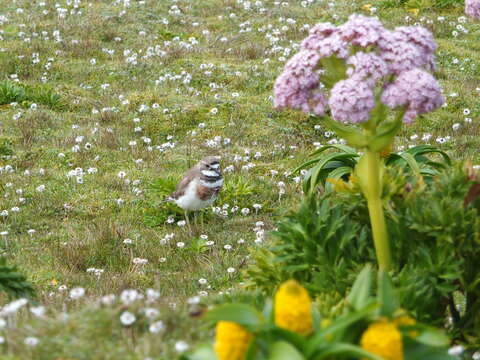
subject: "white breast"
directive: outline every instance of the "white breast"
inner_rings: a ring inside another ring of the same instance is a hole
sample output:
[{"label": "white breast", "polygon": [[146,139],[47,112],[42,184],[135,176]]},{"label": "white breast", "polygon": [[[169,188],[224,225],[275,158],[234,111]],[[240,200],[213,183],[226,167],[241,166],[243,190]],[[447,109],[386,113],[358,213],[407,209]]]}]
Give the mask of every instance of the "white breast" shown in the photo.
[{"label": "white breast", "polygon": [[187,187],[185,191],[184,195],[175,200],[175,202],[178,206],[187,211],[194,211],[202,209],[212,204],[215,200],[215,198],[212,198],[205,201],[202,200],[198,197],[196,189],[197,187],[197,180],[192,180]]}]

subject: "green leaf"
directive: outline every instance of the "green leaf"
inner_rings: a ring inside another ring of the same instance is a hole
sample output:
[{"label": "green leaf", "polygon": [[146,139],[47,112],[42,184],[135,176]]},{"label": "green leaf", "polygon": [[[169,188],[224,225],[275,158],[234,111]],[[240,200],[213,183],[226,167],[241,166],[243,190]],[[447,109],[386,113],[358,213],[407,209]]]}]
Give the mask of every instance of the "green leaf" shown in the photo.
[{"label": "green leaf", "polygon": [[447,351],[447,347],[434,347],[423,344],[415,341],[409,338],[405,338],[404,345],[404,359],[413,360],[453,360],[458,359],[458,357],[449,355]]},{"label": "green leaf", "polygon": [[319,156],[313,159],[307,161],[302,164],[293,170],[292,172],[295,173],[316,163],[323,161],[328,155],[332,159],[328,161],[333,161],[337,160],[343,162],[343,160],[350,160],[353,162],[355,158],[360,157],[358,156],[360,155],[355,152],[344,152],[340,153],[336,152],[335,153],[331,153],[326,155]]},{"label": "green leaf", "polygon": [[286,341],[289,343],[294,345],[297,349],[304,350],[306,346],[307,343],[306,338],[299,334],[294,332],[277,327],[274,327],[271,331],[271,333],[276,335],[275,338],[279,340],[281,339]]},{"label": "green leaf", "polygon": [[397,158],[404,160],[416,174],[420,174],[420,169],[418,164],[415,158],[410,154],[406,152],[401,153],[395,154],[399,157]]},{"label": "green leaf", "polygon": [[415,157],[426,154],[435,153],[437,153],[442,156],[443,160],[449,165],[451,165],[451,160],[449,156],[445,152],[434,146],[430,145],[419,145],[408,149],[405,152],[409,153]]},{"label": "green leaf", "polygon": [[357,154],[345,153],[332,153],[322,157],[318,163],[311,171],[310,189],[314,189],[319,182],[320,172],[325,168],[327,164],[333,161],[339,161],[352,159],[352,157],[358,156]]},{"label": "green leaf", "polygon": [[420,336],[419,334],[414,340],[425,345],[436,347],[445,347],[449,345],[450,341],[448,337],[441,331],[434,328],[426,327],[421,330]]},{"label": "green leaf", "polygon": [[378,308],[378,305],[375,303],[367,306],[361,310],[336,319],[333,323],[322,331],[318,332],[309,339],[307,346],[307,356],[311,355],[320,347],[325,343],[327,336],[331,335],[343,330],[349,326],[371,315],[372,315],[373,311]]},{"label": "green leaf", "polygon": [[359,310],[363,308],[367,303],[370,297],[371,284],[372,276],[371,265],[365,266],[356,279],[348,296],[347,297],[347,302],[352,305],[355,310]]},{"label": "green leaf", "polygon": [[247,352],[245,360],[267,360],[267,354],[264,353],[261,349],[262,346],[259,346],[257,339],[255,338],[251,343]]},{"label": "green leaf", "polygon": [[248,305],[244,304],[236,303],[238,304],[232,303],[234,304],[228,304],[222,305],[208,312],[206,316],[207,320],[215,322],[222,321],[230,321],[245,326],[251,330],[255,330],[257,328],[261,325],[265,323],[263,316],[254,308]]},{"label": "green leaf", "polygon": [[180,360],[214,360],[218,359],[211,345],[202,345],[197,348],[193,353],[187,356],[185,355],[180,358]]},{"label": "green leaf", "polygon": [[373,151],[380,151],[390,145],[393,141],[395,136],[401,128],[402,123],[401,118],[394,121],[382,124],[379,128],[377,134],[373,136],[374,137],[368,141],[368,147]]},{"label": "green leaf", "polygon": [[265,319],[267,319],[267,321],[271,321],[273,323],[274,316],[273,307],[273,302],[270,298],[266,300],[262,313]]},{"label": "green leaf", "polygon": [[385,316],[391,318],[394,312],[398,309],[399,305],[394,288],[388,275],[385,271],[379,270],[378,277],[378,300],[380,304],[380,315]]},{"label": "green leaf", "polygon": [[383,360],[383,358],[381,357],[366,351],[359,347],[351,344],[345,343],[335,343],[330,345],[325,346],[325,349],[320,350],[319,353],[313,356],[313,360],[319,360],[327,358],[331,358],[332,356],[341,355],[349,356],[357,358],[365,359],[378,360]]},{"label": "green leaf", "polygon": [[309,155],[312,156],[317,155],[329,149],[334,149],[338,150],[342,152],[349,153],[356,153],[356,152],[355,148],[346,145],[340,144],[334,144],[330,145],[327,145],[323,146],[316,150],[312,153]]},{"label": "green leaf", "polygon": [[270,353],[268,360],[305,360],[305,357],[292,345],[284,341],[280,341],[273,344],[271,348]]}]

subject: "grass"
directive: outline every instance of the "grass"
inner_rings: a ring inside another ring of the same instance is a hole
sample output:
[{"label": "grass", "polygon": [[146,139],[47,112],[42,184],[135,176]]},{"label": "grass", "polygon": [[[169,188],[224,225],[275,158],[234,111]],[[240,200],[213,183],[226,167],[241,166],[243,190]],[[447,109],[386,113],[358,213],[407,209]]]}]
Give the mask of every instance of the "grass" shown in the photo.
[{"label": "grass", "polygon": [[[8,209],[8,216],[0,218],[2,251],[10,263],[18,266],[36,286],[38,304],[46,306],[46,314],[38,318],[26,309],[0,333],[7,341],[0,345],[3,359],[175,359],[175,343],[185,340],[190,346],[211,336],[212,332],[193,316],[205,306],[226,296],[235,296],[242,281],[242,272],[249,263],[249,249],[263,246],[260,228],[269,231],[279,217],[298,202],[302,187],[287,173],[305,160],[314,143],[331,141],[304,115],[292,111],[276,112],[271,106],[272,85],[293,45],[307,35],[302,26],[323,21],[342,22],[353,12],[361,12],[367,1],[317,1],[276,6],[273,0],[263,0],[262,5],[232,0],[177,1],[131,1],[129,7],[113,1],[82,1],[76,6],[60,4],[67,12],[55,8],[53,3],[0,0],[0,13],[9,19],[0,25],[0,167],[0,211]],[[406,8],[378,6],[377,15],[390,26],[420,23],[432,30],[438,42],[438,74],[449,105],[403,129],[396,146],[419,144],[424,133],[431,134],[430,144],[448,139],[440,146],[453,157],[480,163],[479,145],[480,101],[480,25],[461,20],[462,8],[458,5],[446,8],[425,9],[415,16]],[[182,212],[161,200],[196,160],[211,154],[221,154],[223,167],[228,167],[225,189],[216,204],[221,213],[205,210],[204,223],[195,227],[193,236],[176,222],[183,219]],[[126,307],[118,299],[111,305],[102,304],[102,296],[133,288],[145,294],[147,287],[160,291],[162,297],[150,303],[146,297]],[[138,318],[131,327],[121,326],[120,315],[128,310]],[[69,299],[68,290],[82,286],[87,294],[79,300]],[[152,334],[148,328],[155,320],[162,320],[167,331]],[[146,318],[144,309],[153,307],[161,311],[156,319]],[[34,336],[40,341],[35,347],[25,345],[25,338]],[[279,194],[279,181],[286,183],[284,196]],[[198,295],[206,295],[199,304],[194,304]],[[454,123],[462,124],[458,131],[451,130]],[[137,258],[149,260],[145,265],[138,264]],[[97,277],[91,268],[104,270]],[[468,33],[455,29],[460,24]]]}]

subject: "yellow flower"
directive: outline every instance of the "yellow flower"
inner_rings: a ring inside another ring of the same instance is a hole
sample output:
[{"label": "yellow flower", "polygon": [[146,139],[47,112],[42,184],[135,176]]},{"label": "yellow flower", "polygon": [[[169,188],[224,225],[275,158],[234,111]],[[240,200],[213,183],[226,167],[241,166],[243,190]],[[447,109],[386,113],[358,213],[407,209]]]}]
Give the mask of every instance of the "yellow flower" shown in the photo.
[{"label": "yellow flower", "polygon": [[214,347],[218,360],[244,360],[250,343],[253,337],[251,333],[247,331],[244,327],[233,322],[227,321],[218,321],[216,328],[216,335]]},{"label": "yellow flower", "polygon": [[371,324],[363,334],[360,341],[362,348],[365,350],[382,357],[386,360],[403,360],[403,349],[402,336],[395,323],[383,320]]},{"label": "yellow flower", "polygon": [[364,4],[362,7],[363,10],[369,12],[371,11],[372,5],[373,4]]},{"label": "yellow flower", "polygon": [[275,294],[275,324],[280,327],[304,335],[309,334],[312,330],[312,323],[311,300],[306,289],[294,280],[290,280],[283,283]]},{"label": "yellow flower", "polygon": [[409,9],[407,10],[415,16],[418,16],[420,9],[416,8],[411,8],[413,9]]}]

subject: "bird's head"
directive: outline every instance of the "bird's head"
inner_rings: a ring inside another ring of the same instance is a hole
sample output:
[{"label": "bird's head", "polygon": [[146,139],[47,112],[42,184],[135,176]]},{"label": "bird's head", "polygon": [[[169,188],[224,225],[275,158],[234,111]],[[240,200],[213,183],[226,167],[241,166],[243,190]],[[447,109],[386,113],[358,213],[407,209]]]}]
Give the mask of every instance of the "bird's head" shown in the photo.
[{"label": "bird's head", "polygon": [[198,166],[203,175],[209,177],[221,177],[220,158],[216,156],[209,156],[204,158],[199,162]]}]

